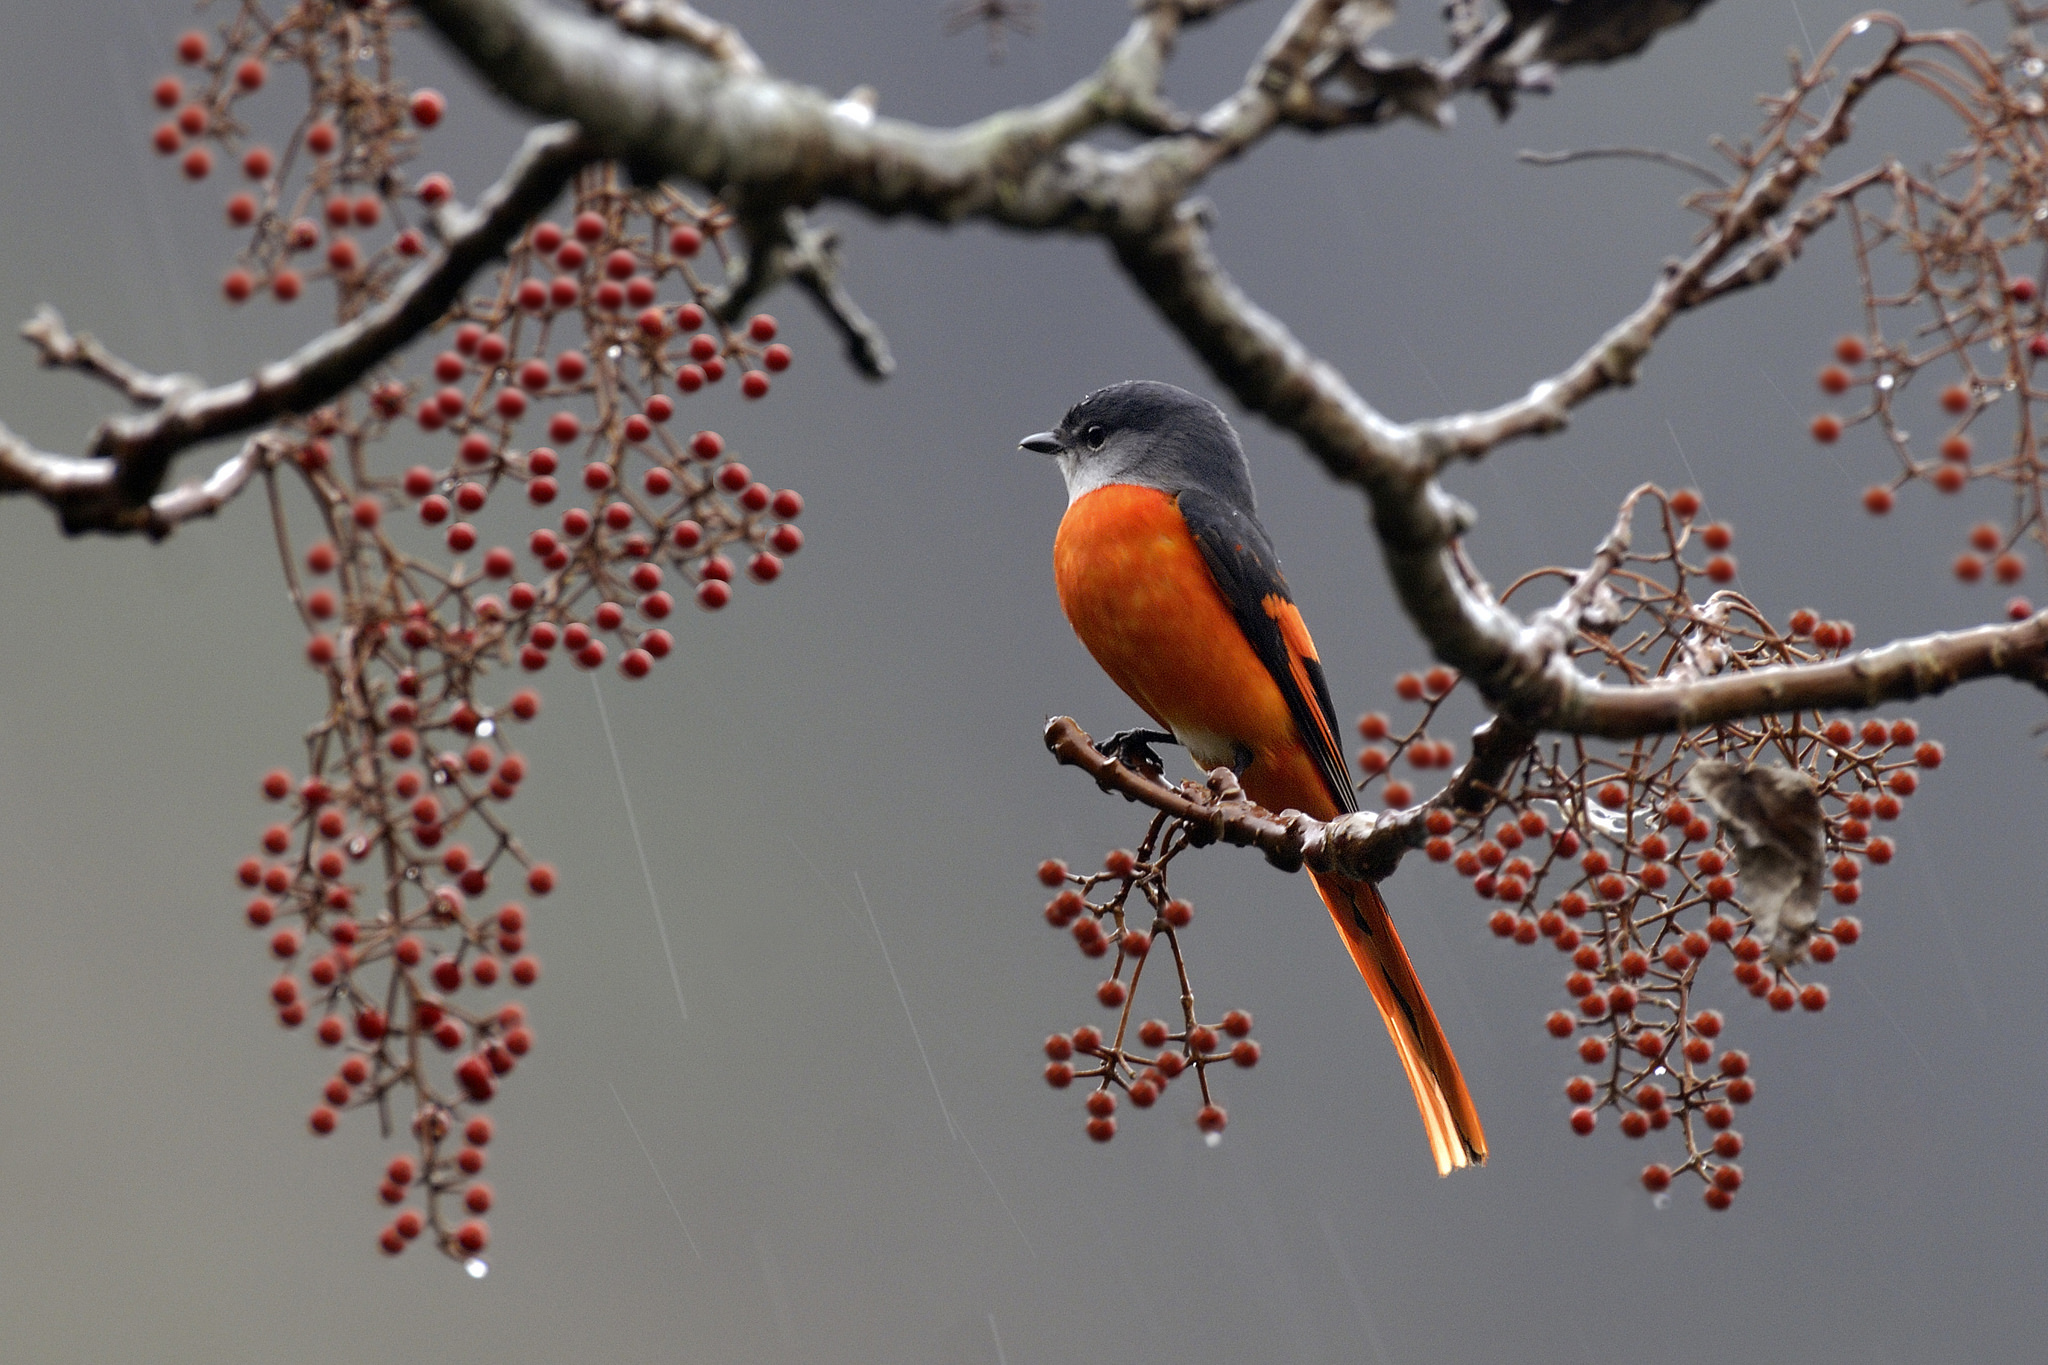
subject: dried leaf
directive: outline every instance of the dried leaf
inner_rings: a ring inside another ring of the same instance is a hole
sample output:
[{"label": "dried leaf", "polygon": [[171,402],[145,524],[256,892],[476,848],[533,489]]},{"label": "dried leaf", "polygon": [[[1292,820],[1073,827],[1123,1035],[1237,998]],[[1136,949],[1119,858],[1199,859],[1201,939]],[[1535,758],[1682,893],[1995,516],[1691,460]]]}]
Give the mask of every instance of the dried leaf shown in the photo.
[{"label": "dried leaf", "polygon": [[1783,965],[1798,958],[1813,931],[1824,880],[1825,824],[1817,787],[1809,775],[1782,767],[1750,767],[1714,760],[1702,760],[1691,769],[1687,784],[1714,810],[1736,850],[1744,900],[1754,920],[1754,931],[1765,944],[1773,962]]},{"label": "dried leaf", "polygon": [[1661,30],[1690,19],[1710,0],[1504,0],[1515,31],[1510,60],[1515,65],[1541,60],[1560,66],[1613,60],[1641,51]]}]

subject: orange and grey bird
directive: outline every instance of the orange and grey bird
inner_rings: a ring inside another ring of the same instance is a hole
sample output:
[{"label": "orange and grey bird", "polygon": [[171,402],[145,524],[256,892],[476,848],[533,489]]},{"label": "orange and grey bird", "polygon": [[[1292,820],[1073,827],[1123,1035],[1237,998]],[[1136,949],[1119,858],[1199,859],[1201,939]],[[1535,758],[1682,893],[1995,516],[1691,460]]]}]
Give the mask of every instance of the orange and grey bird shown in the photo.
[{"label": "orange and grey bird", "polygon": [[[1021,447],[1056,459],[1070,497],[1053,549],[1058,592],[1066,617],[1091,655],[1142,710],[1203,767],[1229,766],[1250,798],[1270,810],[1296,809],[1325,822],[1358,808],[1323,668],[1256,511],[1249,466],[1237,435],[1216,405],[1165,382],[1133,381],[1098,390],[1071,408],[1055,429],[1025,438]],[[1378,892],[1370,882],[1317,873],[1313,880],[1377,1005],[1410,1080],[1440,1174],[1486,1159],[1484,1133],[1453,1053]]]}]

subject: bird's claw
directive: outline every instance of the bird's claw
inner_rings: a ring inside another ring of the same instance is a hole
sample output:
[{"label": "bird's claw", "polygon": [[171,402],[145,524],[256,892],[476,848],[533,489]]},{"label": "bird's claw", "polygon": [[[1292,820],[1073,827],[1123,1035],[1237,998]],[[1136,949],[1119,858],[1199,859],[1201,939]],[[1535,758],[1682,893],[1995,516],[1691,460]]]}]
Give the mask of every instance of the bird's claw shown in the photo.
[{"label": "bird's claw", "polygon": [[1171,733],[1149,728],[1135,728],[1117,732],[1100,741],[1096,746],[1101,753],[1132,768],[1157,775],[1163,771],[1163,763],[1150,746],[1155,743],[1173,743],[1177,742]]}]

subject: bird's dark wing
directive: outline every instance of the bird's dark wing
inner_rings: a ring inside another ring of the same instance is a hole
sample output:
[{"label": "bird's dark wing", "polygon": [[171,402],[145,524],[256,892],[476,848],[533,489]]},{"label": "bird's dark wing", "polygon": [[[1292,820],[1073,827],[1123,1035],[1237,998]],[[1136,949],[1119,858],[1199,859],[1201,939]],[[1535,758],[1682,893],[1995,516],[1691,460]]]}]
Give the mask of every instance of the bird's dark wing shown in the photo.
[{"label": "bird's dark wing", "polygon": [[1271,542],[1255,518],[1221,498],[1198,490],[1188,490],[1175,495],[1180,512],[1203,555],[1212,576],[1249,643],[1285,697],[1302,742],[1309,751],[1334,803],[1343,811],[1357,810],[1357,799],[1337,738],[1337,721],[1324,672],[1307,629],[1291,597]]}]

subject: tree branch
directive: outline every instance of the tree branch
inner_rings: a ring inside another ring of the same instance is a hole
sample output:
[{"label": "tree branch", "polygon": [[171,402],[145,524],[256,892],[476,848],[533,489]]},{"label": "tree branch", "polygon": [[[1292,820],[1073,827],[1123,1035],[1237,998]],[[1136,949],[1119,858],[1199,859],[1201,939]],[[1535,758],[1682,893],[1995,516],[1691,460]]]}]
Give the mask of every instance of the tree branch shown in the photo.
[{"label": "tree branch", "polygon": [[1190,840],[1198,846],[1217,841],[1259,849],[1273,865],[1292,872],[1303,867],[1376,882],[1391,874],[1405,855],[1428,840],[1427,815],[1438,807],[1483,810],[1492,800],[1493,789],[1527,751],[1533,736],[1504,728],[1500,722],[1481,729],[1472,759],[1435,795],[1414,807],[1382,814],[1354,812],[1325,823],[1296,810],[1274,813],[1246,799],[1233,774],[1224,767],[1209,772],[1205,783],[1169,783],[1156,773],[1135,768],[1102,753],[1073,718],[1055,717],[1045,726],[1044,741],[1058,763],[1085,771],[1103,789],[1187,823]]},{"label": "tree branch", "polygon": [[2025,620],[1903,640],[1827,663],[1768,667],[1679,682],[1661,682],[1639,687],[1616,687],[1582,679],[1543,723],[1547,729],[1619,739],[1677,731],[1755,716],[1809,709],[1867,709],[1883,703],[1937,695],[1964,681],[2007,676],[2048,692],[2048,612]]},{"label": "tree branch", "polygon": [[[506,247],[596,153],[573,125],[559,124],[532,131],[502,178],[469,210],[445,209],[435,221],[444,246],[439,258],[412,269],[377,306],[245,379],[207,389],[188,377],[151,377],[106,353],[88,338],[71,336],[53,311],[45,309],[23,330],[42,351],[44,364],[79,369],[115,385],[149,411],[105,420],[94,434],[86,460],[46,454],[0,427],[0,492],[31,492],[54,506],[67,533],[90,531],[164,533],[180,516],[167,521],[153,502],[174,458],[193,445],[247,432],[281,416],[308,411],[340,394],[381,362],[442,318],[473,275]],[[194,488],[237,489],[243,480],[215,477]],[[173,505],[212,511],[205,498],[181,495]]]},{"label": "tree branch", "polygon": [[573,119],[587,130],[601,155],[695,182],[755,212],[839,198],[885,216],[914,214],[945,223],[976,215],[1014,226],[1045,228],[1074,223],[1112,206],[1091,205],[1082,187],[1106,158],[1058,155],[1084,133],[1151,107],[1163,62],[1184,18],[1180,5],[1160,2],[1139,15],[1097,72],[1040,104],[1001,112],[956,129],[936,129],[886,117],[857,117],[823,92],[724,64],[691,45],[658,45],[535,0],[418,0],[417,10],[499,93],[544,117]]},{"label": "tree branch", "polygon": [[646,38],[682,42],[738,74],[763,75],[766,66],[735,27],[708,18],[683,0],[586,0],[593,13],[610,17],[622,30]]},{"label": "tree branch", "polygon": [[71,334],[57,309],[42,304],[31,319],[20,328],[21,335],[39,350],[41,363],[45,368],[72,369],[108,384],[137,406],[153,409],[182,394],[200,388],[202,382],[195,376],[179,374],[163,376],[153,375],[116,356],[87,333]]}]

